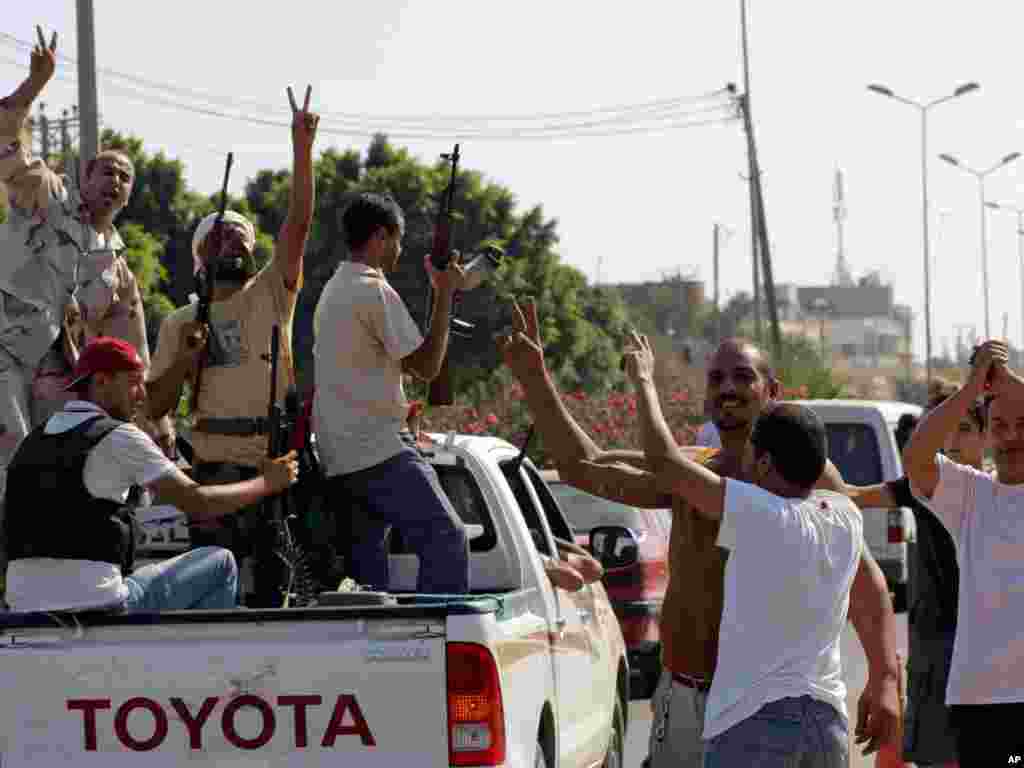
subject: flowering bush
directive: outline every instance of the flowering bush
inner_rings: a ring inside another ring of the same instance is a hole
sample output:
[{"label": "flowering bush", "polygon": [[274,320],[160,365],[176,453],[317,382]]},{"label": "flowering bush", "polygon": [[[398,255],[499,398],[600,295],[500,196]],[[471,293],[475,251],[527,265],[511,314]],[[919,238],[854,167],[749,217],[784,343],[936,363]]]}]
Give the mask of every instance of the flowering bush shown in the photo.
[{"label": "flowering bush", "polygon": [[[523,391],[519,383],[511,383],[501,392],[479,403],[432,408],[426,408],[420,400],[411,404],[410,413],[415,413],[419,428],[428,432],[449,432],[500,437],[516,445],[522,445],[531,422],[530,414],[523,401]],[[581,391],[562,394],[563,401],[575,420],[602,449],[641,449],[642,437],[637,416],[637,397],[635,393],[614,391],[604,394],[589,395]],[[674,437],[680,445],[694,445],[697,430],[702,422],[703,393],[694,394],[687,388],[661,390],[662,411]],[[548,466],[551,460],[536,437],[530,451],[531,458],[540,466]],[[808,386],[802,385],[782,390],[783,400],[809,397]]]},{"label": "flowering bush", "polygon": [[[516,445],[522,445],[531,421],[520,385],[512,384],[497,396],[474,405],[459,405],[424,409],[419,401],[412,406],[419,415],[419,428],[429,432],[454,432],[501,437]],[[589,395],[581,391],[563,394],[563,401],[573,417],[598,445],[605,449],[625,448],[638,449],[643,445],[637,415],[636,395],[632,393],[614,392],[598,395]],[[693,444],[701,418],[701,398],[694,398],[686,388],[663,393],[662,406],[666,419],[677,441],[684,445]],[[541,466],[547,466],[549,459],[539,439],[535,439],[530,451],[531,458]]]}]

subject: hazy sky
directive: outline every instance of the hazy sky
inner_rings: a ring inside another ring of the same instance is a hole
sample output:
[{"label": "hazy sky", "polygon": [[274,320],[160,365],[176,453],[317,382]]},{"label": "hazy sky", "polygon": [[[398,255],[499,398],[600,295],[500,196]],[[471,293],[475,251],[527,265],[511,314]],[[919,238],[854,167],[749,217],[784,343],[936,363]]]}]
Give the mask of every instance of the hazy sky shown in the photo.
[{"label": "hazy sky", "polygon": [[[261,119],[289,119],[284,86],[314,84],[314,106],[322,112],[366,115],[511,115],[574,111],[703,94],[740,79],[738,1],[608,3],[391,0],[333,3],[309,1],[280,4],[180,0],[173,4],[96,0],[98,66],[156,83],[146,87],[100,75],[99,100],[104,125],[144,137],[147,148],[183,158],[191,186],[208,194],[218,187],[226,150],[235,151],[234,191],[263,167],[286,167],[290,156],[288,130],[183,111],[173,103],[198,105],[197,90],[210,95],[205,107]],[[934,109],[929,120],[933,251],[933,341],[936,354],[955,341],[957,323],[983,327],[978,194],[976,180],[936,159],[944,151],[979,169],[1024,146],[1017,57],[1024,5],[1009,0],[921,1],[751,0],[752,97],[777,282],[822,283],[834,269],[836,240],[831,214],[833,175],[837,166],[845,172],[847,200],[846,246],[855,276],[877,269],[916,314],[915,353],[923,354],[923,271],[921,237],[919,121],[916,110],[866,91],[865,84],[877,81],[912,99],[940,98],[968,79],[980,82],[981,90]],[[540,141],[463,139],[463,164],[513,189],[523,206],[542,203],[547,216],[558,218],[562,257],[594,279],[601,261],[601,281],[640,281],[679,271],[695,272],[711,286],[711,229],[715,220],[735,231],[722,250],[722,296],[751,288],[747,189],[738,176],[747,162],[739,123],[647,134]],[[1014,215],[995,213],[989,219],[992,334],[1002,334],[1004,312],[1009,314],[1009,337],[1021,342],[1021,288]],[[76,56],[74,1],[36,0],[6,5],[0,31],[26,41],[34,39],[34,23],[60,31],[64,55]],[[1024,207],[1017,180],[1024,164],[999,171],[987,181],[988,198]],[[45,97],[51,115],[76,101],[75,68],[65,63]],[[27,53],[0,37],[0,75],[12,90],[27,70]],[[345,133],[325,116],[318,145],[366,148],[366,135]],[[452,139],[395,141],[429,163]],[[251,102],[281,105],[276,115]]]}]

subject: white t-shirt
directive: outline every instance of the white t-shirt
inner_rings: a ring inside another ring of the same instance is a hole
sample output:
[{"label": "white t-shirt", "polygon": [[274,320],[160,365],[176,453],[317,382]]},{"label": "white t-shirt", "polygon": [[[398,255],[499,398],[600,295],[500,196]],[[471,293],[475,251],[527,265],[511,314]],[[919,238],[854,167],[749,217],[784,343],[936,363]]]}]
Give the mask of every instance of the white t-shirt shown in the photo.
[{"label": "white t-shirt", "polygon": [[704,739],[710,739],[755,714],[762,706],[782,698],[808,695],[829,704],[846,718],[846,689],[840,667],[840,637],[846,622],[850,590],[863,549],[863,525],[860,511],[846,496],[819,490],[806,499],[784,499],[750,484],[727,479],[724,513],[716,544],[730,551],[725,570],[724,602],[716,670],[706,705]]},{"label": "white t-shirt", "polygon": [[956,545],[960,574],[957,630],[946,696],[946,705],[1009,703],[1024,703],[1024,485],[1006,485],[985,473],[938,455],[939,480],[929,505],[947,529]]},{"label": "white t-shirt", "polygon": [[[6,599],[13,611],[79,610],[112,607],[123,603],[128,594],[119,566],[106,562],[45,558],[26,558],[11,561],[7,568]],[[133,424],[125,423],[115,429],[96,445],[87,457],[83,472],[83,483],[93,496],[118,502],[125,502],[133,485],[148,485],[176,468],[149,436]],[[70,430],[96,415],[107,415],[96,404],[84,401],[72,401],[48,420],[44,428],[46,434],[59,434]],[[75,510],[62,510],[66,514],[73,514]]]},{"label": "white t-shirt", "polygon": [[347,474],[376,465],[399,453],[404,447],[398,436],[405,423],[408,407],[403,387],[401,361],[422,345],[423,338],[400,296],[388,282],[381,271],[356,262],[342,262],[323,290],[314,315],[314,349],[315,373],[314,422],[327,475]]}]

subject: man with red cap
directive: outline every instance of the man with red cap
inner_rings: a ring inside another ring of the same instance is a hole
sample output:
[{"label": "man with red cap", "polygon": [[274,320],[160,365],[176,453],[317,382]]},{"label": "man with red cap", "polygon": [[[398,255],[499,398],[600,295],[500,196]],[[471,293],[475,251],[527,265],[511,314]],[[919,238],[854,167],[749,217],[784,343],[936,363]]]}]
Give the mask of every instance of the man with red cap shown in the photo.
[{"label": "man with red cap", "polygon": [[79,357],[70,387],[78,396],[25,438],[9,465],[5,502],[4,532],[8,547],[7,602],[14,611],[98,610],[158,611],[193,608],[222,609],[236,606],[237,567],[230,551],[208,546],[132,572],[134,543],[133,514],[126,501],[133,486],[148,486],[185,513],[191,524],[215,519],[289,488],[298,475],[294,453],[264,463],[262,475],[241,483],[201,487],[179,470],[133,421],[146,401],[145,364],[132,344],[110,337],[99,337],[88,344]]}]

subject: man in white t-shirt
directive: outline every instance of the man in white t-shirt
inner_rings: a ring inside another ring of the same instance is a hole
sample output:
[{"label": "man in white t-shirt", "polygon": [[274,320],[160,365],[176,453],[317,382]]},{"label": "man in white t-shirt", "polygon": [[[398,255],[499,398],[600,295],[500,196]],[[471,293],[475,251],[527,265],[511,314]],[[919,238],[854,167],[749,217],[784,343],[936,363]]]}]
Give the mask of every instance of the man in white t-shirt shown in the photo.
[{"label": "man in white t-shirt", "polygon": [[408,549],[419,556],[418,592],[463,593],[469,590],[468,541],[464,525],[445,494],[432,467],[401,436],[409,406],[402,387],[405,372],[427,381],[437,376],[446,353],[453,295],[463,286],[464,272],[454,259],[444,271],[435,270],[428,255],[423,262],[435,289],[431,326],[424,340],[403,301],[384,275],[398,266],[405,219],[396,201],[386,196],[364,192],[349,204],[341,217],[351,260],[342,262],[323,290],[315,312],[315,371],[314,422],[332,498],[347,498],[356,508],[342,513],[351,515],[350,574],[358,583],[386,591],[389,583],[386,537],[392,526],[399,530]]},{"label": "man in white t-shirt", "polygon": [[85,347],[76,365],[70,388],[79,395],[26,437],[10,463],[5,502],[4,534],[10,554],[7,572],[7,602],[14,611],[38,611],[115,609],[154,611],[193,608],[230,608],[236,606],[237,568],[230,551],[214,547],[199,548],[173,559],[131,571],[136,533],[127,499],[132,486],[148,486],[185,513],[192,523],[212,520],[287,488],[298,476],[294,453],[264,464],[264,475],[238,484],[201,487],[184,475],[132,421],[146,400],[145,364],[131,343],[101,336]]},{"label": "man in white t-shirt", "polygon": [[[1024,755],[1024,603],[1024,378],[1008,369],[1008,349],[1005,342],[989,340],[978,348],[967,383],[921,421],[904,452],[904,465],[915,493],[930,500],[929,506],[949,532],[955,544],[960,571],[958,613],[952,663],[945,697],[957,735],[957,748],[961,765],[1008,765]],[[955,430],[978,397],[988,396],[988,436],[997,468],[996,476],[957,463],[939,454],[947,435]]]},{"label": "man in white t-shirt", "polygon": [[[625,354],[627,371],[637,385],[646,459],[660,491],[685,499],[701,518],[721,523],[716,544],[729,552],[725,570],[724,601],[715,674],[706,705],[704,724],[704,766],[847,766],[849,757],[848,717],[845,706],[846,688],[840,669],[840,637],[847,619],[850,589],[863,551],[862,517],[856,506],[840,493],[813,490],[828,460],[824,425],[811,409],[790,403],[772,405],[759,416],[749,441],[752,447],[745,473],[756,485],[722,477],[685,457],[664,420],[653,381],[654,359],[646,337],[634,336],[636,347]],[[627,465],[594,465],[589,469],[597,475],[605,471],[612,485],[621,474],[643,472]]]}]

